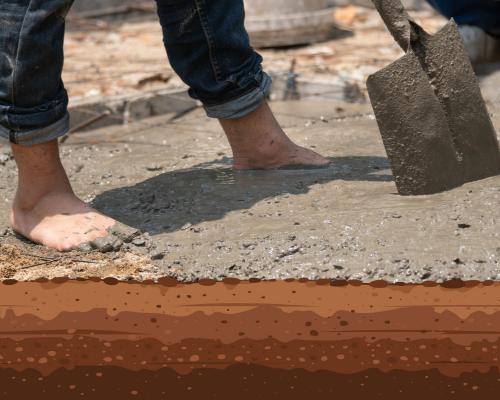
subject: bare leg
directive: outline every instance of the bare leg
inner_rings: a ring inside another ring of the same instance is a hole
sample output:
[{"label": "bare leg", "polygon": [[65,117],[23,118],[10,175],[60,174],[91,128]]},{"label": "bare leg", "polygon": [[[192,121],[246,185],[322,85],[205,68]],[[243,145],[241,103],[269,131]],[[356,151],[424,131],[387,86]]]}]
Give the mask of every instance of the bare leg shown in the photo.
[{"label": "bare leg", "polygon": [[221,120],[220,122],[232,147],[234,159],[234,168],[239,169],[274,169],[282,167],[299,165],[320,167],[328,165],[329,161],[315,152],[296,145],[291,141],[280,127],[268,105],[265,101],[256,111],[238,120]]},{"label": "bare leg", "polygon": [[33,241],[61,251],[70,250],[82,244],[107,235],[106,229],[115,224],[114,220],[99,213],[77,198],[72,189],[59,157],[58,144],[56,140],[48,143],[34,146],[25,146],[11,145],[19,172],[17,192],[12,206],[11,219],[12,228],[20,234]]}]

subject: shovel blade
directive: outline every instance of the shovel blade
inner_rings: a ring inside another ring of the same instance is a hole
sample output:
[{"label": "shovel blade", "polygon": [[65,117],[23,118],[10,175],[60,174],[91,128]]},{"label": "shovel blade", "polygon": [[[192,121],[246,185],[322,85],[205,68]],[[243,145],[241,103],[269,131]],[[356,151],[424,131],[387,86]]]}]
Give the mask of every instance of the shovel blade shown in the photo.
[{"label": "shovel blade", "polygon": [[435,35],[428,35],[422,29],[421,40],[415,45],[415,51],[433,89],[436,96],[439,100],[446,115],[452,136],[454,146],[459,158],[463,172],[465,182],[478,180],[500,174],[500,150],[497,136],[480,90],[478,82],[456,24],[451,20]]},{"label": "shovel blade", "polygon": [[410,52],[394,63],[369,77],[367,84],[370,97],[399,193],[403,195],[423,195],[437,193],[460,186],[463,182],[459,159],[454,147],[451,133],[446,116],[417,57]]},{"label": "shovel blade", "polygon": [[412,22],[413,27],[418,34],[418,40],[414,41],[406,55],[392,64],[369,77],[367,84],[373,107],[395,178],[399,193],[405,195],[415,195],[436,193],[454,188],[464,183],[491,177],[500,174],[500,150],[498,139],[465,48],[455,23],[451,21],[435,35],[429,35],[418,26]]}]

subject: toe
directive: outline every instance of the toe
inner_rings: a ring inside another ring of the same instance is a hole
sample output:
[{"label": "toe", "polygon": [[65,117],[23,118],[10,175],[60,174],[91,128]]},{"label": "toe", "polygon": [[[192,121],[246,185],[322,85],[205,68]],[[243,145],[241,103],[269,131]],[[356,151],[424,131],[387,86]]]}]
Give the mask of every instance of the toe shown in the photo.
[{"label": "toe", "polygon": [[311,160],[310,163],[315,165],[322,166],[326,166],[330,164],[330,161],[326,158],[315,152],[311,151],[309,152],[311,153],[310,160]]},{"label": "toe", "polygon": [[330,165],[330,161],[326,158],[315,152],[311,150],[303,148],[300,148],[297,152],[296,156],[294,157],[293,164],[297,165],[310,166],[316,166],[321,167]]}]

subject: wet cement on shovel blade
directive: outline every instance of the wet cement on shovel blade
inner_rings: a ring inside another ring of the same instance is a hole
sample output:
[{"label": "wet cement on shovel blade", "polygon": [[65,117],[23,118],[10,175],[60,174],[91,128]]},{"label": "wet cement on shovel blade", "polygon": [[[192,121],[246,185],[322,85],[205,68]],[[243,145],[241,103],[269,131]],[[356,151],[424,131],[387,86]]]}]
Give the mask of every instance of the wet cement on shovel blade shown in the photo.
[{"label": "wet cement on shovel blade", "polygon": [[[4,230],[7,226],[8,204],[14,193],[16,172],[13,160],[6,156],[0,169],[0,188],[5,206],[0,211],[1,230],[0,272],[3,277],[23,280],[40,277],[68,276],[77,277],[114,275],[120,278],[153,279],[169,275],[183,281],[195,281],[202,278],[222,279],[226,277],[272,279],[301,278],[350,279],[419,282],[425,280],[439,281],[454,278],[486,280],[500,278],[500,233],[499,228],[500,176],[464,185],[453,191],[431,196],[405,197],[398,196],[371,106],[322,101],[293,101],[272,103],[278,118],[294,140],[329,157],[333,163],[326,169],[282,171],[234,171],[231,167],[230,149],[217,122],[206,119],[201,109],[174,121],[168,116],[119,127],[72,136],[63,147],[62,156],[77,193],[99,210],[142,233],[116,252],[105,253],[89,252],[59,255],[28,243],[23,243]],[[500,126],[499,99],[491,96],[487,100],[497,131]],[[488,85],[499,83],[489,77]]]},{"label": "wet cement on shovel blade", "polygon": [[478,83],[456,25],[452,20],[435,35],[429,35],[415,23],[410,24],[416,37],[412,40],[410,48],[403,57],[368,78],[367,86],[394,175],[398,191],[401,195],[415,195],[432,194],[452,189],[464,183],[483,179],[500,174],[500,149],[496,134],[480,91]]}]

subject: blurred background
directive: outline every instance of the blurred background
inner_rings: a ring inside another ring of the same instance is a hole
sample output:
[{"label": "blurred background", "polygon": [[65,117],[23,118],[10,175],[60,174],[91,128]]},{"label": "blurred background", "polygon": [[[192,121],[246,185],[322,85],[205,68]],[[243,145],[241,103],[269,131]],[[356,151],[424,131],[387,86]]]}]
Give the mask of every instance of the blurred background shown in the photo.
[{"label": "blurred background", "polygon": [[[116,123],[123,123],[167,112],[189,110],[198,105],[186,95],[186,87],[169,66],[163,45],[161,29],[157,19],[154,0],[77,0],[68,18],[68,32],[65,45],[66,55],[64,78],[71,100],[73,130],[85,130]],[[340,100],[352,103],[368,102],[365,81],[369,75],[397,59],[402,53],[384,26],[369,0],[244,0],[247,13],[246,23],[252,43],[264,57],[265,68],[273,77],[274,85],[270,100],[318,99]],[[423,0],[404,0],[414,19],[430,32],[435,32],[447,22]]]}]

